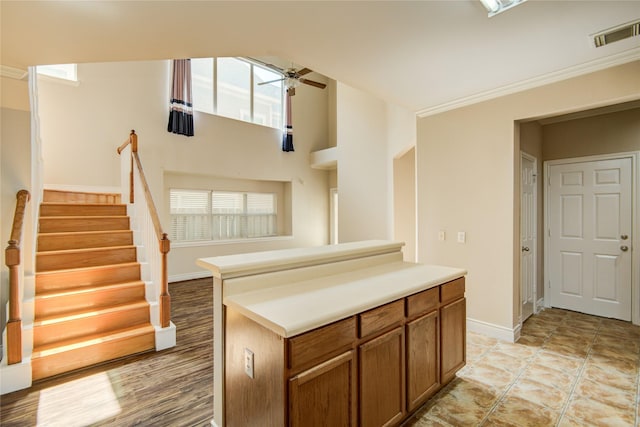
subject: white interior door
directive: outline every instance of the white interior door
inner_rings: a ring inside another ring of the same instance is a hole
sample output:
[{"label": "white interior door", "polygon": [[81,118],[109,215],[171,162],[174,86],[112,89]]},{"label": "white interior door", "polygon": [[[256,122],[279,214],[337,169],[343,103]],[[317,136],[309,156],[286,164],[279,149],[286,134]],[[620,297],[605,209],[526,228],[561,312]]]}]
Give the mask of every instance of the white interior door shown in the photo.
[{"label": "white interior door", "polygon": [[524,153],[521,153],[521,195],[520,218],[521,246],[521,255],[520,270],[521,274],[520,287],[522,322],[532,315],[535,309],[535,297],[536,249],[537,245],[536,234],[536,159]]},{"label": "white interior door", "polygon": [[585,313],[631,321],[631,295],[632,165],[630,157],[618,159],[551,165],[549,169],[549,211],[549,272],[551,305]]}]

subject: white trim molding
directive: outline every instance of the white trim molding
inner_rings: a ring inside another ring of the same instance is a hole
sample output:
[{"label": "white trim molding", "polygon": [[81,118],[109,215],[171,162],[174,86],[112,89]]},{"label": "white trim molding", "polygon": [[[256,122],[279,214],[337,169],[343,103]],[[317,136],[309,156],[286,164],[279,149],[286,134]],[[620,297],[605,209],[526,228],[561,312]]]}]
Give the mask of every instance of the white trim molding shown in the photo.
[{"label": "white trim molding", "polygon": [[22,362],[10,365],[7,365],[5,356],[3,359],[0,365],[0,395],[2,395],[31,387],[32,383],[32,375],[31,358],[23,358]]},{"label": "white trim molding", "polygon": [[176,347],[176,325],[171,321],[169,326],[165,328],[155,326],[155,347],[156,351],[160,351],[169,348]]},{"label": "white trim molding", "polygon": [[507,342],[514,343],[519,340],[521,331],[521,325],[519,324],[512,328],[502,326],[470,318],[467,318],[466,323],[467,331],[478,333]]},{"label": "white trim molding", "polygon": [[11,67],[4,65],[0,65],[0,76],[14,79],[19,80],[24,80],[28,75],[28,71],[22,69]]},{"label": "white trim molding", "polygon": [[634,48],[611,56],[598,59],[543,75],[490,90],[473,95],[419,110],[415,114],[421,118],[437,114],[504,96],[553,83],[627,63],[640,59],[640,48]]},{"label": "white trim molding", "polygon": [[197,279],[208,278],[212,278],[213,276],[210,270],[201,271],[171,275],[167,278],[169,283],[185,281]]}]

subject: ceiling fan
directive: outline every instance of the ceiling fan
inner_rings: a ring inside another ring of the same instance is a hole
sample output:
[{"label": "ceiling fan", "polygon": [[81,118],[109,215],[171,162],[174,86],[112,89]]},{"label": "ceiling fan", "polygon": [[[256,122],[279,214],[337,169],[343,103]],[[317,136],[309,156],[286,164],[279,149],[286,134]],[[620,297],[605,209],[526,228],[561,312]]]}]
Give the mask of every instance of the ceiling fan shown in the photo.
[{"label": "ceiling fan", "polygon": [[306,67],[298,70],[294,68],[288,68],[284,69],[271,64],[265,63],[261,61],[251,58],[251,60],[255,61],[281,74],[282,78],[258,83],[258,85],[263,85],[272,83],[282,81],[290,96],[295,95],[295,88],[301,83],[316,87],[322,89],[326,88],[326,84],[305,78],[303,76],[312,72],[312,70]]}]

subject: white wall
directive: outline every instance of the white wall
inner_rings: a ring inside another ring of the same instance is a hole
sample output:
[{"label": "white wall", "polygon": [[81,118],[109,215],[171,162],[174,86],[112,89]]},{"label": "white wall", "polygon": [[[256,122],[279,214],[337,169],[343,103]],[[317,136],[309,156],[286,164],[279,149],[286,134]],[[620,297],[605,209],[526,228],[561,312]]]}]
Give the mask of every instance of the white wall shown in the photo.
[{"label": "white wall", "polygon": [[339,207],[339,241],[344,242],[371,239],[393,239],[393,234],[393,168],[393,156],[402,148],[409,148],[415,138],[415,116],[408,111],[390,104],[369,94],[341,83],[337,83],[336,92],[336,129],[338,153],[338,163],[337,172]]},{"label": "white wall", "polygon": [[[640,61],[627,64],[432,116],[418,119],[417,160],[419,261],[457,266],[468,269],[467,283],[468,317],[510,331],[515,328],[518,318],[518,290],[519,224],[515,219],[519,217],[519,145],[515,137],[514,121],[544,117],[618,103],[640,98]],[[466,231],[467,244],[456,243],[455,236],[456,231]],[[448,239],[440,243],[437,238],[438,229],[447,231]]]},{"label": "white wall", "polygon": [[189,138],[168,133],[167,129],[170,69],[168,61],[84,64],[78,66],[79,86],[72,86],[40,79],[40,110],[45,170],[44,183],[53,185],[119,186],[119,160],[115,149],[127,138],[130,129],[135,129],[139,137],[139,151],[155,203],[159,209],[164,229],[168,232],[168,202],[164,196],[164,171],[223,177],[292,182],[293,237],[266,242],[188,247],[173,246],[169,256],[169,275],[171,279],[183,279],[205,272],[194,264],[195,258],[242,252],[326,244],[328,233],[328,172],[310,169],[308,160],[309,152],[326,147],[328,139],[328,115],[327,92],[310,86],[299,87],[292,101],[295,152],[285,153],[280,150],[281,131],[266,127],[197,112],[194,116],[195,136]]},{"label": "white wall", "polygon": [[[0,136],[0,252],[1,267],[0,282],[0,331],[4,330],[7,318],[6,307],[9,295],[8,276],[8,270],[5,263],[5,251],[10,237],[16,202],[16,193],[22,189],[31,190],[31,136],[28,86],[26,80],[17,80],[2,76],[1,81],[2,92],[0,114],[1,131]],[[30,202],[27,206],[22,246],[24,254],[32,251],[32,245],[28,238],[32,233],[31,221],[32,213],[32,205]],[[33,266],[28,257],[23,257],[23,263],[27,273],[32,273]]]}]

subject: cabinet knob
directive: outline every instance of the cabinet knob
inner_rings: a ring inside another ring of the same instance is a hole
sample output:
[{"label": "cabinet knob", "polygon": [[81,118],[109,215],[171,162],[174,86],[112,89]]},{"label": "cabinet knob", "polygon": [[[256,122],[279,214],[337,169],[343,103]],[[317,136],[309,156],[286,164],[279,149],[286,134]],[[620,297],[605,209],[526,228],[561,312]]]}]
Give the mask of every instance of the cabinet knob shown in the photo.
[{"label": "cabinet knob", "polygon": [[619,248],[624,252],[628,251],[628,247],[624,245]]}]

